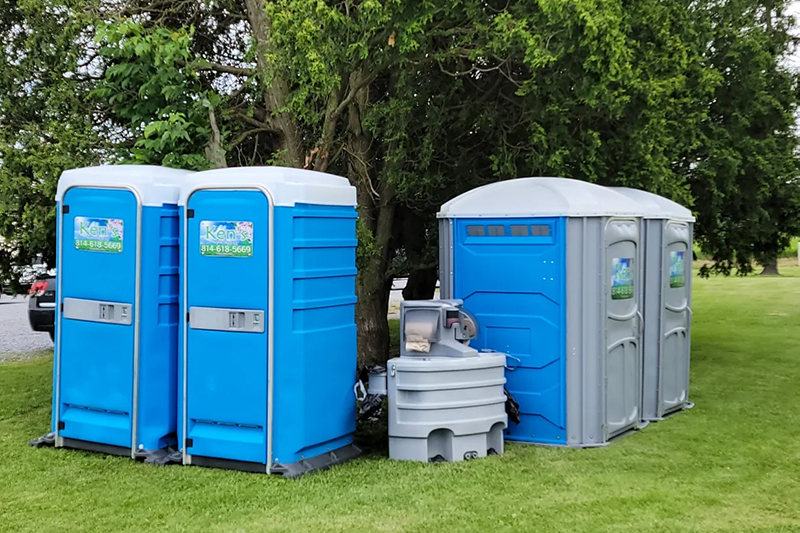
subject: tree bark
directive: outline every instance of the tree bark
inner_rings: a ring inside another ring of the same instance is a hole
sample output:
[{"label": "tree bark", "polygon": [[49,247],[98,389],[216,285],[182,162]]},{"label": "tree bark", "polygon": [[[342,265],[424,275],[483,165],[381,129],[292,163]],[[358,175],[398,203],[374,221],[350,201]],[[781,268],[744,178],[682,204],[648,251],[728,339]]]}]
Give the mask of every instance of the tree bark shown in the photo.
[{"label": "tree bark", "polygon": [[763,265],[763,269],[761,273],[762,276],[777,276],[781,274],[779,274],[778,263],[777,258],[769,261]]},{"label": "tree bark", "polygon": [[[279,73],[273,73],[269,86],[264,86],[263,93],[264,102],[267,110],[266,123],[278,133],[281,141],[281,150],[278,161],[282,166],[303,167],[302,137],[298,126],[294,119],[286,109],[286,106],[290,92],[289,86],[285,78]],[[269,49],[269,37],[271,29],[271,23],[265,11],[264,0],[246,0],[247,13],[255,41],[257,70],[261,75],[260,83],[265,84],[264,77],[269,67],[267,57]]]},{"label": "tree bark", "polygon": [[359,269],[356,284],[356,291],[358,299],[356,306],[356,316],[358,335],[358,358],[360,365],[383,363],[388,359],[389,349],[388,304],[392,281],[386,274],[391,256],[391,240],[394,209],[392,202],[387,202],[371,206],[362,204],[360,199],[358,211],[360,217],[372,232],[377,253]]},{"label": "tree bark", "polygon": [[329,97],[320,140],[317,145],[316,152],[311,153],[304,166],[320,172],[327,171],[331,151],[339,119],[339,115],[334,113],[340,102],[340,91],[333,91]]},{"label": "tree bark", "polygon": [[382,363],[388,359],[389,351],[388,303],[392,280],[386,275],[393,251],[391,245],[395,213],[394,190],[391,184],[379,182],[371,136],[361,127],[369,99],[368,88],[364,86],[348,108],[347,118],[348,138],[346,149],[349,181],[357,188],[359,219],[372,236],[373,253],[367,262],[360,267],[357,279],[357,291],[356,317],[358,332],[358,357],[360,365]]},{"label": "tree bark", "polygon": [[389,332],[387,315],[389,295],[391,287],[391,280],[387,281],[378,264],[373,262],[365,268],[360,269],[357,278],[356,291],[358,299],[356,306],[357,338],[358,342],[358,359],[359,365],[383,364],[389,357]]},{"label": "tree bark", "polygon": [[[281,72],[271,72],[268,62],[270,43],[271,22],[265,10],[264,0],[244,0],[255,43],[257,69],[261,76],[266,116],[259,126],[273,128],[281,140],[279,163],[286,166],[307,167],[322,171],[327,170],[332,143],[336,135],[339,118],[347,114],[346,142],[343,147],[346,153],[348,177],[357,190],[359,219],[373,237],[374,256],[359,268],[356,285],[356,317],[358,336],[358,357],[361,364],[385,362],[389,352],[388,303],[391,281],[386,274],[393,249],[391,245],[394,214],[394,191],[390,184],[378,184],[379,172],[370,134],[362,126],[369,102],[369,82],[375,78],[358,68],[349,75],[346,96],[343,87],[331,95],[326,111],[322,135],[314,150],[305,157],[301,132],[297,123],[286,108],[290,94],[290,84]],[[265,73],[270,74],[267,86]]]},{"label": "tree bark", "polygon": [[403,290],[403,298],[407,300],[419,300],[430,299],[434,297],[438,275],[436,251],[431,248],[429,229],[429,221],[424,214],[407,208],[397,210],[398,219],[397,223],[401,225],[401,238],[410,269],[406,286]]},{"label": "tree bark", "polygon": [[416,270],[410,272],[406,286],[403,290],[403,298],[406,300],[424,300],[431,299],[435,296],[436,283],[438,279],[438,271],[436,267]]},{"label": "tree bark", "polygon": [[209,120],[212,133],[208,143],[205,149],[205,153],[206,157],[214,169],[227,167],[226,156],[225,150],[222,146],[222,137],[218,126],[213,108],[209,107]]}]

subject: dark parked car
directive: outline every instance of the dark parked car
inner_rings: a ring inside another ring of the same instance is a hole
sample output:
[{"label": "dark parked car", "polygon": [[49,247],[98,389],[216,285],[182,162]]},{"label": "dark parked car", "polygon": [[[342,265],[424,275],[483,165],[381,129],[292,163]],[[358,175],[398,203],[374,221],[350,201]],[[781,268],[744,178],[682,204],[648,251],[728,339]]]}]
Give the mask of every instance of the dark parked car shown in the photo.
[{"label": "dark parked car", "polygon": [[54,339],[55,304],[56,278],[48,276],[37,279],[31,286],[30,293],[28,314],[31,327],[34,331],[49,332],[51,339]]}]

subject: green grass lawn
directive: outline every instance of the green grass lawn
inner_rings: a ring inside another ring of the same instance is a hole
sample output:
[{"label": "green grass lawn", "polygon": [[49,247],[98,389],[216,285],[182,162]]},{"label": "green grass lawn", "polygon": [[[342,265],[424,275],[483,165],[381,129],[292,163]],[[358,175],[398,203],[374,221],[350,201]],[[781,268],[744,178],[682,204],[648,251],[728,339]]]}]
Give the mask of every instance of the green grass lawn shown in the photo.
[{"label": "green grass lawn", "polygon": [[783,270],[787,277],[695,280],[692,377],[692,393],[696,408],[599,449],[573,450],[508,444],[505,455],[459,464],[422,464],[393,462],[376,455],[294,481],[261,475],[188,467],[153,467],[123,459],[74,451],[28,448],[27,439],[48,432],[52,356],[32,362],[0,365],[0,531],[198,531],[227,532],[252,531],[323,532],[409,531],[612,532],[800,531],[800,268]]}]

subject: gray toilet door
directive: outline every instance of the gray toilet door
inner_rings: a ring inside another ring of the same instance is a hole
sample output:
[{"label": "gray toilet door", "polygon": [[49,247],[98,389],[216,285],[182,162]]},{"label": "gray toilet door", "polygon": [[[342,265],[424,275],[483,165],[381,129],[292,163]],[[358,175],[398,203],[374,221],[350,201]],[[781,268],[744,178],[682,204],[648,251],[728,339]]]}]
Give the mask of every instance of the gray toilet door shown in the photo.
[{"label": "gray toilet door", "polygon": [[691,234],[688,224],[676,222],[667,222],[664,232],[664,257],[662,287],[663,303],[659,373],[659,411],[657,415],[662,416],[682,407],[688,401],[689,367],[690,356],[689,352],[690,296],[692,259],[690,246]]},{"label": "gray toilet door", "polygon": [[606,400],[605,437],[610,438],[636,426],[640,416],[641,368],[639,314],[638,302],[639,296],[638,284],[639,238],[638,222],[634,220],[620,220],[612,219],[606,225],[605,231],[606,259],[606,333],[605,396]]}]

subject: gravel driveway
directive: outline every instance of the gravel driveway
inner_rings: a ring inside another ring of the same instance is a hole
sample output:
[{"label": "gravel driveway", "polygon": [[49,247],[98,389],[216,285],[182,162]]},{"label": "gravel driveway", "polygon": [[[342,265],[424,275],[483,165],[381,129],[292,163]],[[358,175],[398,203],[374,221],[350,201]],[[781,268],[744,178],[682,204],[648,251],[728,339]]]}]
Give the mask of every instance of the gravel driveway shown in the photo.
[{"label": "gravel driveway", "polygon": [[13,299],[4,295],[0,295],[0,363],[13,360],[21,360],[28,359],[42,351],[52,349],[53,345],[47,332],[32,332],[27,317],[28,302],[25,297],[19,296]]}]

